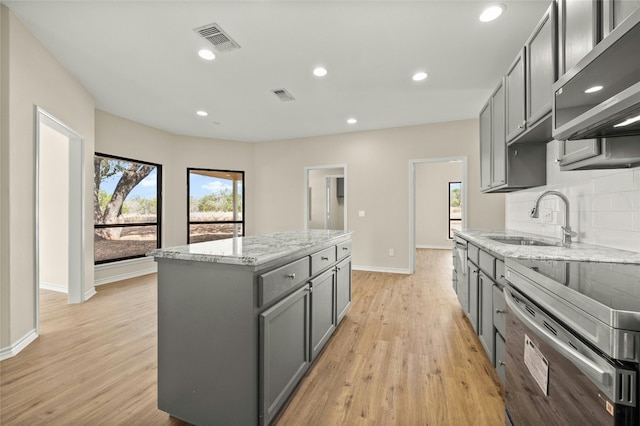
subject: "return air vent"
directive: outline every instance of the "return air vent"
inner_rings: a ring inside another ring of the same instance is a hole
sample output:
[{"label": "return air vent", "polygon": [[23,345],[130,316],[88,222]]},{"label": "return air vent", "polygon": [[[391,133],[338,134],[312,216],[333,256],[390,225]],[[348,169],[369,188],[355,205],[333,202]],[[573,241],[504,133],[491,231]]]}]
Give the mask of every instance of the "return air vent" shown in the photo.
[{"label": "return air vent", "polygon": [[199,35],[209,41],[218,51],[223,52],[239,49],[240,45],[233,40],[228,34],[224,32],[218,24],[214,23],[194,29]]},{"label": "return air vent", "polygon": [[276,89],[271,91],[280,99],[280,100],[284,102],[288,101],[292,101],[296,99],[285,89]]}]

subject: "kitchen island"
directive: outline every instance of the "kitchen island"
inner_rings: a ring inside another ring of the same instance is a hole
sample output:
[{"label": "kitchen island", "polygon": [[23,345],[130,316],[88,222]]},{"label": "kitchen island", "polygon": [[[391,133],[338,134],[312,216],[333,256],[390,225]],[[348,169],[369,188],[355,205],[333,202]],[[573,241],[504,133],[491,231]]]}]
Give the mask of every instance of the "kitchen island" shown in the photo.
[{"label": "kitchen island", "polygon": [[246,425],[269,424],[284,404],[329,339],[351,305],[351,233],[344,231],[306,230],[228,239],[154,250],[148,254],[158,262],[158,408],[189,423],[213,425],[220,424]]}]

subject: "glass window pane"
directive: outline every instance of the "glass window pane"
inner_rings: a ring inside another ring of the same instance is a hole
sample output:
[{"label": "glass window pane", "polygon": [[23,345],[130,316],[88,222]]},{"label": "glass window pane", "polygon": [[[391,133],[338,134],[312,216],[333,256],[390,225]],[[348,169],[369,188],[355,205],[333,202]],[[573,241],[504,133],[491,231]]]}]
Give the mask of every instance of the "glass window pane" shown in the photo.
[{"label": "glass window pane", "polygon": [[200,170],[190,170],[189,177],[189,221],[194,222],[227,221],[242,220],[242,210],[243,172],[231,172]]},{"label": "glass window pane", "polygon": [[94,254],[96,263],[103,263],[108,261],[133,257],[143,256],[151,250],[157,248],[157,225],[150,225],[149,226],[117,227],[96,228],[94,238]]},{"label": "glass window pane", "polygon": [[189,227],[189,243],[195,243],[230,238],[237,236],[242,236],[242,224],[238,223],[234,224],[233,223],[223,224],[195,224],[191,223]]}]

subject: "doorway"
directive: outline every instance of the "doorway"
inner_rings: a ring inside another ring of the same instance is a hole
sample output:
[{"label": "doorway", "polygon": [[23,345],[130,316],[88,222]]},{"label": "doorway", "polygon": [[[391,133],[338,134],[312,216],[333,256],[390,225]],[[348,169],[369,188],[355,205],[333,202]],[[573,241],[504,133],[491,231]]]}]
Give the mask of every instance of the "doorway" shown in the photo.
[{"label": "doorway", "polygon": [[[452,245],[451,234],[451,228],[465,228],[467,215],[466,209],[467,201],[466,183],[467,179],[467,158],[463,156],[416,160],[410,160],[410,190],[409,205],[410,219],[409,223],[410,265],[410,273],[414,273],[416,248],[450,249]],[[452,210],[452,201],[456,201],[456,206]],[[454,190],[455,197],[451,197]]]},{"label": "doorway", "polygon": [[347,230],[347,198],[346,165],[330,165],[330,166],[305,167],[305,229],[322,229]]},{"label": "doorway", "polygon": [[35,112],[36,173],[35,182],[36,207],[35,228],[35,295],[37,332],[39,332],[39,292],[40,288],[67,293],[67,303],[79,303],[84,301],[84,272],[85,258],[83,249],[84,233],[84,179],[83,140],[79,134],[41,108],[36,107]]}]

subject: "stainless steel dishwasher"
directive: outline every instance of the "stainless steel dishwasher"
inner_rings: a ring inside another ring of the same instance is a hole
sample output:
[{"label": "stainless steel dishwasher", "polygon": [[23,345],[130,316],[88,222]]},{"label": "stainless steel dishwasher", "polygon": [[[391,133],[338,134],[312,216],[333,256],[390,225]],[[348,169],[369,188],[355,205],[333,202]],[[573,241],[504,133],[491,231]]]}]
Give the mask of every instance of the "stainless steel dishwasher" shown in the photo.
[{"label": "stainless steel dishwasher", "polygon": [[507,308],[506,325],[506,381],[505,386],[506,424],[517,426],[530,425],[595,425],[638,426],[640,419],[637,399],[640,356],[640,264],[630,264],[507,259],[505,263],[508,284],[504,291]]}]

